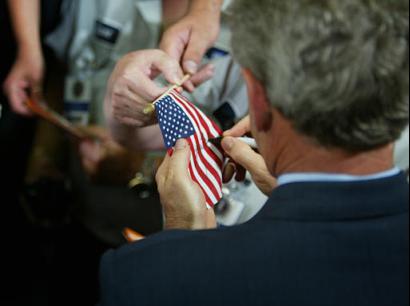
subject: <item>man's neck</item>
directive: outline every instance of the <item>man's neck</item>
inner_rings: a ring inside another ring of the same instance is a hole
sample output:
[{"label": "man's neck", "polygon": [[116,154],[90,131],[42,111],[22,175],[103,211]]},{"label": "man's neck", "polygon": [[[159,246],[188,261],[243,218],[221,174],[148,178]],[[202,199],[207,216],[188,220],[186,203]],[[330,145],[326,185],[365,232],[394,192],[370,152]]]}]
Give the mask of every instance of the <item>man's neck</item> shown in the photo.
[{"label": "man's neck", "polygon": [[271,169],[276,176],[289,173],[322,173],[343,174],[359,176],[365,176],[383,172],[392,169],[394,164],[393,158],[394,147],[392,144],[369,151],[358,153],[349,153],[340,149],[327,149],[315,143],[310,139],[303,136],[294,130],[291,123],[280,115],[276,113],[270,136],[272,140],[271,144],[274,154],[274,160],[271,160]]},{"label": "man's neck", "polygon": [[360,176],[366,176],[387,171],[393,168],[393,146],[388,146],[368,152],[357,154],[350,154],[337,150],[329,150],[318,148],[313,148],[309,149],[305,148],[297,154],[293,149],[293,154],[289,152],[290,148],[285,150],[275,166],[275,173],[279,174],[294,173],[336,173]]}]

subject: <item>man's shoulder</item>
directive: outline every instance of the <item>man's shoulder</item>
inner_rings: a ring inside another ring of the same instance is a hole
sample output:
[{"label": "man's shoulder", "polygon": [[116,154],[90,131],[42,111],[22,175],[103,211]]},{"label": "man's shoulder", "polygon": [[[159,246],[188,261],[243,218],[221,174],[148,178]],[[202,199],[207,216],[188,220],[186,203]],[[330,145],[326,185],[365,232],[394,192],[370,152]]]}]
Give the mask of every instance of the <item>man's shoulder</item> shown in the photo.
[{"label": "man's shoulder", "polygon": [[226,246],[226,238],[233,242],[240,239],[243,243],[244,237],[240,234],[247,231],[247,228],[252,227],[247,224],[246,225],[231,227],[227,227],[210,230],[196,231],[174,230],[162,232],[135,243],[123,247],[117,250],[107,252],[105,256],[106,260],[111,260],[116,261],[121,258],[121,262],[125,262],[129,259],[140,258],[147,256],[151,259],[155,256],[160,256],[162,250],[166,250],[170,257],[184,257],[188,253],[193,254],[190,250],[194,248],[197,250],[203,248],[209,250],[209,246],[211,245],[215,248]]},{"label": "man's shoulder", "polygon": [[[195,281],[198,286],[190,289],[191,291],[197,288],[206,288],[214,279],[209,275],[215,275],[220,272],[227,258],[231,258],[236,261],[240,261],[242,255],[249,248],[246,241],[252,241],[252,237],[246,238],[248,225],[204,231],[165,231],[141,241],[106,253],[101,261],[100,273],[102,296],[102,301],[117,301],[117,305],[128,305],[126,301],[117,300],[122,297],[133,301],[147,299],[146,294],[159,293],[163,296],[172,295],[174,299],[187,298],[182,296],[175,296],[184,293],[170,289],[176,287],[183,288]],[[149,296],[149,300],[156,300],[156,297]],[[189,296],[195,296],[196,293],[191,292]],[[157,300],[159,306],[163,301]],[[255,229],[250,232],[255,233]]]}]

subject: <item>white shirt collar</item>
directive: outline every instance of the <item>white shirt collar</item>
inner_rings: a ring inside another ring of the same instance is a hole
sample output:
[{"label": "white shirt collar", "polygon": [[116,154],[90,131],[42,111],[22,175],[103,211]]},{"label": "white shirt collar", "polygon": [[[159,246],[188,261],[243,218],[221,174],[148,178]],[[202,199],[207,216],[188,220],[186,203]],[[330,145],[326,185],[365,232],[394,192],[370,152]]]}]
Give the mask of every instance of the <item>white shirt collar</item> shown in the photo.
[{"label": "white shirt collar", "polygon": [[392,177],[399,174],[402,171],[398,168],[393,168],[391,170],[371,175],[365,176],[359,176],[339,174],[313,173],[297,173],[287,174],[281,175],[278,179],[278,186],[282,186],[288,184],[295,183],[318,182],[356,182],[382,179]]}]

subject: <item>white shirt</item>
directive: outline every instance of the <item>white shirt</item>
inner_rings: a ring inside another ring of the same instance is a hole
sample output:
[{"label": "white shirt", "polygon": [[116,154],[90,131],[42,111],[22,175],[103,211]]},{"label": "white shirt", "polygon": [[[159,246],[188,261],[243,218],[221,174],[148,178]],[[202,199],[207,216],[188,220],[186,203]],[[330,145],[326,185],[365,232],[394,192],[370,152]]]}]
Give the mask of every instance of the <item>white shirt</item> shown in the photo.
[{"label": "white shirt", "polygon": [[374,180],[382,179],[392,177],[399,174],[402,171],[398,168],[393,168],[391,170],[371,175],[365,176],[359,176],[339,174],[313,173],[297,173],[287,174],[281,175],[278,179],[278,186],[282,186],[288,184],[295,183],[318,182],[354,182]]}]

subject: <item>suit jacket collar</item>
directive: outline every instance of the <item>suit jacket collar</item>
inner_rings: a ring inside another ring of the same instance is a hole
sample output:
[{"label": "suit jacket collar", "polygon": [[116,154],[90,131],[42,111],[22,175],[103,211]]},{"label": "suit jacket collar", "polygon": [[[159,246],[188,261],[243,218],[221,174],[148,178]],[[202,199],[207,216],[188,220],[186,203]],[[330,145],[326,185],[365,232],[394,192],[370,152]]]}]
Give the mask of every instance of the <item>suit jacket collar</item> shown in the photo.
[{"label": "suit jacket collar", "polygon": [[255,221],[266,219],[305,221],[335,221],[376,218],[396,215],[408,212],[409,200],[409,187],[406,176],[402,173],[398,175],[384,179],[356,182],[342,182],[340,183],[326,182],[295,183],[282,186],[276,189],[272,194],[266,205],[254,219]]}]

